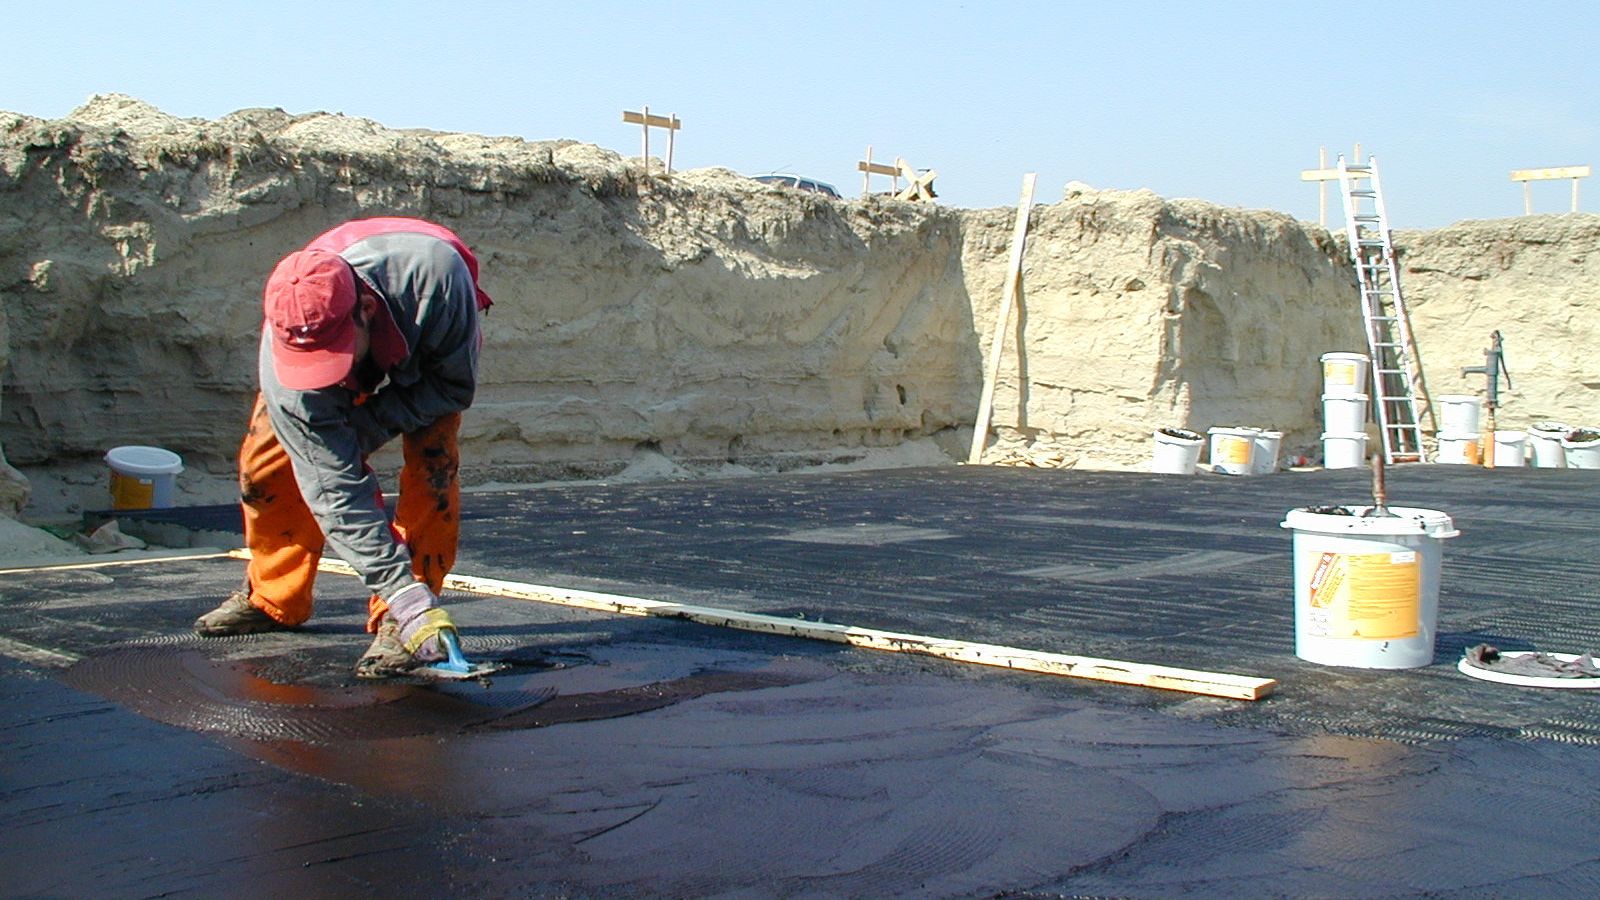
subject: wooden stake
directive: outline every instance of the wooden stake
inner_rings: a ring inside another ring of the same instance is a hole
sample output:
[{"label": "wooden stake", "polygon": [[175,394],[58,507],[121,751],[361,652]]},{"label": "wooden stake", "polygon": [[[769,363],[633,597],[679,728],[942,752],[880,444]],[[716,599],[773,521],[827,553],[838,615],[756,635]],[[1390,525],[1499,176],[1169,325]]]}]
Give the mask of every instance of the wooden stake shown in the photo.
[{"label": "wooden stake", "polygon": [[[861,648],[933,656],[949,660],[1047,674],[1243,700],[1257,700],[1272,694],[1278,683],[1272,679],[1079,656],[893,632],[627,596],[452,574],[445,577],[444,588],[471,593],[626,615],[669,618],[734,629],[842,643]],[[354,576],[354,570],[340,561],[324,558],[319,562],[319,570]],[[249,550],[235,550],[229,555],[247,559]]]},{"label": "wooden stake", "polygon": [[969,464],[979,464],[985,447],[993,408],[993,396],[998,375],[1007,322],[1018,291],[1029,216],[1037,173],[1027,173],[1024,177],[1016,218],[1011,251],[998,319],[992,339],[990,355],[968,460]]},{"label": "wooden stake", "polygon": [[[1328,184],[1324,181],[1319,181],[1319,225],[1325,228],[1327,216],[1327,204],[1326,189]],[[1319,147],[1319,169],[1327,169],[1326,147]]]},{"label": "wooden stake", "polygon": [[678,121],[675,114],[670,114],[668,119],[675,124],[668,128],[668,148],[666,160],[666,173],[669,177],[673,169],[673,159],[675,144],[676,123]]}]

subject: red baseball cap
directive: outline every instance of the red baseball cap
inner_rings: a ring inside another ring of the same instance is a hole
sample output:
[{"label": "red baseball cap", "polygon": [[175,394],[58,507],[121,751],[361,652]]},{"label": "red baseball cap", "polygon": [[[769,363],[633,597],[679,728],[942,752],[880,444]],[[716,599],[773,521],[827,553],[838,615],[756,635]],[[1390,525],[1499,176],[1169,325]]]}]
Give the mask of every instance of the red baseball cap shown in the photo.
[{"label": "red baseball cap", "polygon": [[274,371],[282,386],[296,390],[313,390],[331,386],[345,379],[353,368],[357,334],[353,313],[357,300],[354,271],[342,257],[328,251],[308,250],[289,254],[279,262],[267,280],[264,295],[264,314],[267,328],[271,331]]}]

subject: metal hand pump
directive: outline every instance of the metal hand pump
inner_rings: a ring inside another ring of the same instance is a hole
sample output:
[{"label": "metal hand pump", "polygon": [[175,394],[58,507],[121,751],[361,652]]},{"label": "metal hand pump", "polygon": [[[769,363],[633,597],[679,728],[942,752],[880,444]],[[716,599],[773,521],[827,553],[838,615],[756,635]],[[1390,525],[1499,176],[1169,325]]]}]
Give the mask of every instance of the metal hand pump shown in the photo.
[{"label": "metal hand pump", "polygon": [[1494,468],[1496,420],[1496,410],[1499,404],[1499,379],[1504,374],[1507,390],[1512,389],[1512,379],[1504,361],[1502,334],[1497,329],[1491,333],[1491,347],[1485,350],[1486,363],[1482,366],[1462,367],[1462,377],[1474,374],[1484,374],[1487,378],[1487,407],[1486,426],[1481,439],[1483,465],[1487,468]]}]

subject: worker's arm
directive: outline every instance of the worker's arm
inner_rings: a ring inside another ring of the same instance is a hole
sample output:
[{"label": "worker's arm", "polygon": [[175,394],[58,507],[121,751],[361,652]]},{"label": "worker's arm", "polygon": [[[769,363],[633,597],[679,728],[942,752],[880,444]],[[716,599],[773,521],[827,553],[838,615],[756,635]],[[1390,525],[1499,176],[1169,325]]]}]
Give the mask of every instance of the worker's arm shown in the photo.
[{"label": "worker's arm", "polygon": [[352,426],[362,434],[360,442],[364,452],[371,452],[390,438],[422,428],[444,416],[467,409],[473,401],[477,378],[479,336],[476,306],[457,306],[448,313],[453,319],[421,335],[422,345],[413,355],[410,365],[390,372],[390,381],[352,412]]}]

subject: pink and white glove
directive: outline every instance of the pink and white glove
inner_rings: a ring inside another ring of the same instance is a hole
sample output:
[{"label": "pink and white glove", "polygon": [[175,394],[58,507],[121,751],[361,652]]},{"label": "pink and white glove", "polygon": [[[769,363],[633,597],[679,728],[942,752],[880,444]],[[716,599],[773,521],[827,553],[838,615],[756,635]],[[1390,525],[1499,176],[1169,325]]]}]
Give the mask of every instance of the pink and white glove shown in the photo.
[{"label": "pink and white glove", "polygon": [[423,662],[438,662],[448,657],[439,635],[444,630],[457,631],[448,614],[439,604],[439,599],[427,585],[421,582],[415,582],[396,591],[386,599],[389,611],[399,627],[401,641],[407,651]]}]

